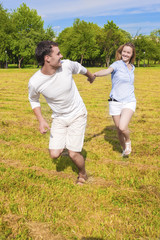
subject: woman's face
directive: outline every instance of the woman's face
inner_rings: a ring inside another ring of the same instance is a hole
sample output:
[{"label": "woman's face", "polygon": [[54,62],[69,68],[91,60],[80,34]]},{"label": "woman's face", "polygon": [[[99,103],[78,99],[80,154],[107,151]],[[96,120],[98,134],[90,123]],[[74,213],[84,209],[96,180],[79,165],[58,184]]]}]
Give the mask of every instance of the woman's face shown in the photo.
[{"label": "woman's face", "polygon": [[122,56],[122,60],[126,63],[130,62],[130,60],[133,54],[133,49],[129,46],[124,46],[121,54]]}]

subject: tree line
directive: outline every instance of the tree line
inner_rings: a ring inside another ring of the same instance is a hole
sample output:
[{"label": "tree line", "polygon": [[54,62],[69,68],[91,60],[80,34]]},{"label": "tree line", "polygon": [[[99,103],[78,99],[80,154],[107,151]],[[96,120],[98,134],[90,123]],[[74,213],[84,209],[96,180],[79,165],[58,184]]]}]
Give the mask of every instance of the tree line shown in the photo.
[{"label": "tree line", "polygon": [[85,66],[109,66],[110,63],[114,61],[115,53],[119,46],[127,42],[134,42],[136,49],[136,65],[139,66],[142,61],[145,66],[149,66],[151,62],[160,63],[160,29],[155,30],[148,35],[137,34],[134,37],[129,33],[118,27],[113,21],[109,21],[102,27],[100,27],[96,24],[75,19],[72,27],[66,27],[57,37],[51,26],[45,29],[44,26],[44,22],[35,9],[30,9],[24,2],[20,7],[10,13],[0,4],[0,38],[1,42],[0,49],[0,67],[7,67],[7,63],[15,63],[19,68],[24,66],[26,64],[36,64],[35,55],[35,48],[39,41],[46,40],[54,40],[58,43],[64,58],[79,62]]}]

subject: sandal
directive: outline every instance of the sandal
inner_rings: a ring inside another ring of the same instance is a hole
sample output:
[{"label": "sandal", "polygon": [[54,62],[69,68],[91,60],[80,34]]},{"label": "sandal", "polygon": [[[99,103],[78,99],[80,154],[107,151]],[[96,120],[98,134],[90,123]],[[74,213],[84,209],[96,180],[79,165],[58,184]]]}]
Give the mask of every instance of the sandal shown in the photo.
[{"label": "sandal", "polygon": [[130,142],[126,142],[125,145],[125,150],[123,150],[122,156],[124,157],[129,155],[130,154],[132,149],[131,148],[131,140]]},{"label": "sandal", "polygon": [[76,184],[81,185],[83,185],[87,180],[88,178],[86,173],[85,175],[79,174],[77,178]]}]

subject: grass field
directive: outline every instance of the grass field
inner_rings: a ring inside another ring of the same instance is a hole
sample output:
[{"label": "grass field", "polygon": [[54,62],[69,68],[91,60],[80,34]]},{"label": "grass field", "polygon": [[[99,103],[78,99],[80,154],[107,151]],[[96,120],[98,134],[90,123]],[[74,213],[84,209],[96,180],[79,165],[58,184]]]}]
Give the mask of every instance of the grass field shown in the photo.
[{"label": "grass field", "polygon": [[[0,190],[0,240],[12,239],[19,240],[66,240],[70,239],[79,240],[130,240],[134,239],[147,240],[160,240],[160,234],[160,107],[160,68],[137,68],[135,72],[135,92],[137,100],[137,109],[130,124],[132,144],[133,151],[129,158],[121,158],[121,151],[114,126],[111,118],[108,113],[108,104],[107,100],[111,89],[110,77],[97,78],[92,85],[87,82],[85,77],[81,75],[74,76],[75,81],[88,110],[88,123],[86,131],[83,153],[86,160],[86,167],[89,178],[88,183],[81,187],[76,185],[77,171],[68,156],[63,156],[53,162],[49,157],[48,150],[49,133],[41,135],[38,130],[38,123],[31,109],[28,99],[28,81],[30,77],[37,69],[14,69],[0,70]],[[51,111],[42,96],[41,98],[42,112],[49,123],[51,123]],[[93,73],[98,68],[90,68]]]}]

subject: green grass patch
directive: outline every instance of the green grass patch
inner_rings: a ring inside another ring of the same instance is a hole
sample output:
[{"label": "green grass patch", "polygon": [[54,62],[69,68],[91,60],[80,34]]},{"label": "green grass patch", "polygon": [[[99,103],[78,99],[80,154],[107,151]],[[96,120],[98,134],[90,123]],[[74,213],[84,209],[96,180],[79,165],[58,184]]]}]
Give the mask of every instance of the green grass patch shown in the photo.
[{"label": "green grass patch", "polygon": [[[0,70],[0,182],[0,240],[7,239],[27,240],[38,239],[49,239],[100,240],[129,240],[136,239],[159,240],[160,236],[160,147],[160,134],[159,130],[160,122],[160,95],[159,68],[138,68],[135,72],[135,92],[137,100],[137,108],[130,125],[132,145],[133,150],[129,158],[121,158],[121,150],[114,125],[108,113],[108,104],[107,100],[111,89],[111,83],[110,76],[97,78],[93,84],[89,84],[83,75],[74,75],[75,81],[88,110],[88,119],[83,150],[82,153],[86,160],[86,167],[89,177],[89,182],[82,187],[76,185],[77,170],[68,156],[63,156],[55,161],[50,160],[48,152],[49,133],[41,135],[38,129],[38,123],[31,109],[28,99],[28,80],[37,69],[10,69]],[[51,125],[51,111],[42,96],[41,103],[43,115]],[[90,68],[91,72],[99,71],[99,68]]]}]

